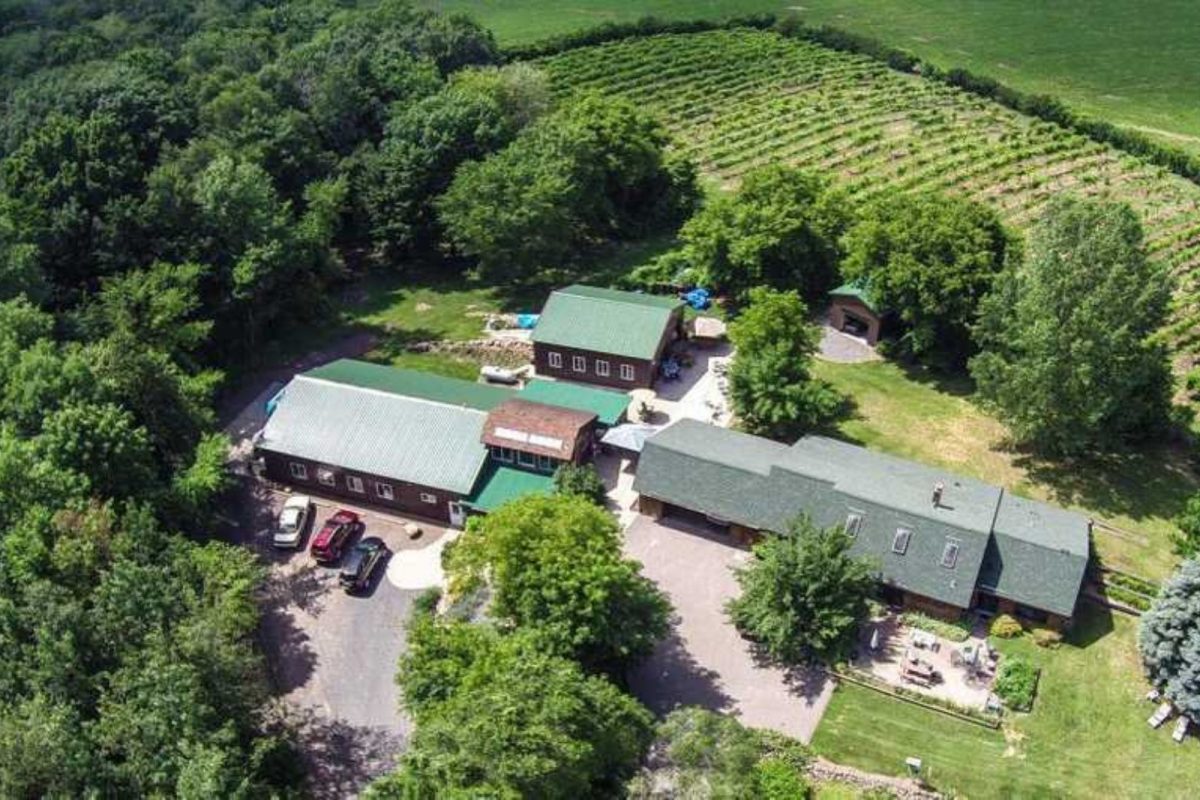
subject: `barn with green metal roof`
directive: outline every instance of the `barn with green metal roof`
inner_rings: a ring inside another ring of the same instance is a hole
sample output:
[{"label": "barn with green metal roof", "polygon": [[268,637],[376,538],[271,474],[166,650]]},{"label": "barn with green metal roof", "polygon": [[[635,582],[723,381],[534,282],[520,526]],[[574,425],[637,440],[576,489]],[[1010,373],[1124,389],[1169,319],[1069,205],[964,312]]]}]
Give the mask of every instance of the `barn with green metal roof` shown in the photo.
[{"label": "barn with green metal roof", "polygon": [[580,285],[574,285],[553,292],[542,310],[532,334],[535,369],[541,375],[627,389],[651,387],[668,346],[683,335],[683,302],[677,298]]}]

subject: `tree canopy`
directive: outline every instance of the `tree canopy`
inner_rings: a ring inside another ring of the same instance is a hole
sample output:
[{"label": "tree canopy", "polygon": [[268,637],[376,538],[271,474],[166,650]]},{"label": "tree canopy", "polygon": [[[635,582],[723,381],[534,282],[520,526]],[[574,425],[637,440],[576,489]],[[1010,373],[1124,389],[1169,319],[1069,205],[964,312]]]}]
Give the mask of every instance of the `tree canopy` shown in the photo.
[{"label": "tree canopy", "polygon": [[808,302],[821,302],[835,279],[840,255],[839,241],[851,217],[847,197],[817,174],[782,165],[771,165],[747,172],[737,193],[713,197],[683,227],[679,235],[684,243],[682,261],[693,269],[696,282],[742,299],[755,286],[798,291]]},{"label": "tree canopy", "polygon": [[728,612],[735,625],[763,647],[770,656],[784,663],[799,663],[814,657],[831,660],[844,656],[850,649],[859,626],[868,613],[867,600],[875,585],[875,571],[871,564],[849,554],[851,539],[839,529],[820,529],[805,517],[793,522],[786,534],[769,536],[753,548],[755,558],[735,573],[743,593],[728,604]]},{"label": "tree canopy", "polygon": [[569,495],[529,496],[510,502],[484,517],[470,520],[468,528],[453,550],[447,567],[452,588],[459,590],[485,580],[492,591],[491,614],[518,627],[535,629],[549,651],[576,659],[590,669],[618,669],[646,656],[666,633],[669,605],[657,587],[640,573],[640,564],[622,557],[617,522],[610,513],[583,497]]},{"label": "tree canopy", "polygon": [[797,293],[759,287],[749,291],[749,304],[729,327],[729,338],[737,349],[730,373],[730,394],[736,417],[747,431],[783,440],[793,439],[832,420],[842,408],[844,401],[830,385],[812,376],[811,363],[820,341],[820,330],[809,321],[806,307]]},{"label": "tree canopy", "polygon": [[1164,344],[1153,337],[1166,316],[1172,283],[1163,267],[1147,257],[1140,223],[1128,205],[1060,198],[1052,201],[1030,235],[1026,259],[1002,273],[993,292],[983,301],[976,333],[982,352],[970,362],[981,396],[995,408],[1018,441],[1048,454],[1080,454],[1147,437],[1167,422],[1172,382]]},{"label": "tree canopy", "polygon": [[1141,618],[1138,643],[1148,680],[1155,686],[1183,713],[1194,719],[1200,716],[1200,561],[1193,559],[1184,562],[1176,574],[1167,582],[1149,610]]},{"label": "tree canopy", "polygon": [[978,305],[1005,264],[1012,244],[994,210],[961,197],[928,193],[916,194],[890,192],[859,210],[843,244],[846,255],[841,265],[843,279],[867,286],[873,302],[897,315],[904,328],[899,339],[902,352],[927,361],[939,361],[947,366],[961,367],[974,350],[971,329],[976,320]]},{"label": "tree canopy", "polygon": [[[398,679],[410,703],[415,692],[423,697],[413,708],[419,723],[397,773],[374,784],[368,798],[469,796],[524,797],[580,797],[612,794],[636,766],[651,735],[651,713],[603,677],[587,675],[577,663],[547,651],[536,631],[524,630],[505,636],[473,622],[428,622],[419,635],[419,649],[404,658]],[[436,697],[426,690],[436,686]]]}]

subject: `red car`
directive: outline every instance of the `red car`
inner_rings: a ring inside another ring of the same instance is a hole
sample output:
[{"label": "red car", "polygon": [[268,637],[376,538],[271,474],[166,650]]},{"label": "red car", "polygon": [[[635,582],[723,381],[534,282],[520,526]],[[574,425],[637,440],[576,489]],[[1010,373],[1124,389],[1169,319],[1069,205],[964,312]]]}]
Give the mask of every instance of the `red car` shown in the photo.
[{"label": "red car", "polygon": [[318,562],[335,562],[339,560],[346,544],[354,532],[362,526],[359,516],[354,512],[343,509],[339,509],[335,514],[328,518],[319,532],[313,540],[310,549],[312,555]]}]

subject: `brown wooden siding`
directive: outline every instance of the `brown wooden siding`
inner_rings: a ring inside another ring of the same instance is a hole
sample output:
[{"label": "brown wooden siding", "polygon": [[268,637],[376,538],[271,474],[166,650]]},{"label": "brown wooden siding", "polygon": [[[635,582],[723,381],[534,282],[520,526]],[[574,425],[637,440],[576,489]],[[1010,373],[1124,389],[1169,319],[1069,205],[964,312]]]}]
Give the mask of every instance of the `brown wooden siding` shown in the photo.
[{"label": "brown wooden siding", "polygon": [[[683,335],[682,309],[674,313],[669,324],[665,327],[652,360],[627,358],[596,351],[564,347],[534,342],[534,361],[537,374],[569,380],[596,384],[628,390],[636,388],[651,388],[655,382],[659,365],[667,346]],[[620,364],[634,366],[634,379],[630,381],[620,379]],[[595,360],[603,360],[609,362],[609,376],[601,376],[595,373]],[[562,354],[562,368],[550,367],[548,355],[551,351]],[[585,369],[581,372],[573,370],[572,356],[582,356],[585,360]]]},{"label": "brown wooden siding", "polygon": [[[272,481],[304,489],[318,495],[344,498],[353,502],[390,509],[446,523],[450,522],[449,503],[462,500],[461,495],[443,490],[370,474],[265,450],[259,450],[264,462],[266,477]],[[291,463],[303,464],[307,472],[307,479],[296,479],[291,473]],[[334,485],[323,484],[318,479],[318,469],[328,469],[333,473]],[[380,483],[391,485],[394,497],[390,500],[378,494],[376,487]],[[364,491],[360,493],[350,490],[348,478],[352,476],[361,479]],[[425,503],[421,498],[422,493],[437,497],[436,503]]]}]

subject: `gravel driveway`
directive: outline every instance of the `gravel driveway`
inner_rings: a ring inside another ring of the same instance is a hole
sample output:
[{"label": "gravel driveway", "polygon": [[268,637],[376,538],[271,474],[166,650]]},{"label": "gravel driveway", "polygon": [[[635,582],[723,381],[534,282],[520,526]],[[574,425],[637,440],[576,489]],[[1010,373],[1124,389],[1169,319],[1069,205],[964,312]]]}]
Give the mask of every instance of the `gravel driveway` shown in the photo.
[{"label": "gravel driveway", "polygon": [[[260,633],[272,681],[283,712],[299,729],[301,749],[310,767],[310,787],[314,798],[352,798],[371,779],[392,769],[410,731],[410,722],[401,712],[394,674],[405,643],[403,625],[422,586],[430,582],[429,570],[411,568],[427,550],[440,552],[444,530],[430,522],[420,522],[425,534],[412,542],[402,528],[405,519],[316,497],[316,528],[339,506],[360,511],[366,524],[365,534],[382,537],[393,556],[376,571],[371,585],[363,594],[348,596],[337,584],[337,568],[320,566],[304,551],[277,551],[269,546],[270,524],[285,495],[269,491],[264,484],[246,478],[238,495],[236,539],[260,552],[269,567]],[[315,533],[314,527],[304,539],[305,548]]]},{"label": "gravel driveway", "polygon": [[739,592],[730,568],[751,557],[750,552],[727,543],[722,536],[676,520],[655,521],[640,515],[625,531],[626,554],[643,562],[644,572],[668,594],[678,616],[672,634],[631,677],[632,690],[656,713],[664,713],[678,705],[698,705],[717,711],[736,713],[747,726],[773,729],[809,743],[831,696],[833,683],[822,671],[805,669],[787,670],[763,665],[756,660],[749,643],[740,636],[724,615],[723,604]]}]

